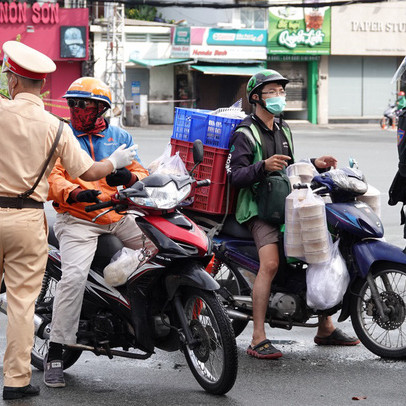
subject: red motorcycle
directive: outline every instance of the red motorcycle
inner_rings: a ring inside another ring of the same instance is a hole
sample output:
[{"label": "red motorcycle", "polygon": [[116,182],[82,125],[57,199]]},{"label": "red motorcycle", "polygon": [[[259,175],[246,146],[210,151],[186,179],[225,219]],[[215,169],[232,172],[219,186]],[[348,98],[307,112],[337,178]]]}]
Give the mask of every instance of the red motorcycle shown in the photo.
[{"label": "red motorcycle", "polygon": [[[125,280],[121,286],[113,286],[106,281],[103,271],[113,257],[123,246],[117,238],[109,234],[102,235],[99,239],[98,248],[88,277],[76,345],[64,345],[63,358],[65,370],[73,365],[84,351],[91,351],[97,355],[118,356],[137,359],[146,359],[153,355],[155,347],[167,351],[182,351],[195,378],[206,391],[217,395],[227,393],[233,386],[237,377],[238,362],[236,341],[230,320],[216,294],[220,286],[205,270],[211,256],[211,242],[195,223],[176,209],[178,205],[194,195],[195,188],[208,185],[210,181],[197,181],[190,176],[152,175],[121,191],[107,201],[86,207],[87,212],[107,208],[101,215],[113,210],[120,213],[137,210],[135,220],[140,228],[156,247],[155,252],[144,247],[141,251],[140,264],[133,269],[125,269]],[[32,365],[43,371],[43,360],[48,350],[53,299],[56,286],[61,277],[60,258],[57,241],[51,229],[49,244],[49,256],[41,291],[36,304],[35,323],[35,341],[32,353]],[[203,160],[203,149],[201,143],[194,148],[195,166]],[[2,294],[2,309],[4,313],[7,304],[5,294]]]}]

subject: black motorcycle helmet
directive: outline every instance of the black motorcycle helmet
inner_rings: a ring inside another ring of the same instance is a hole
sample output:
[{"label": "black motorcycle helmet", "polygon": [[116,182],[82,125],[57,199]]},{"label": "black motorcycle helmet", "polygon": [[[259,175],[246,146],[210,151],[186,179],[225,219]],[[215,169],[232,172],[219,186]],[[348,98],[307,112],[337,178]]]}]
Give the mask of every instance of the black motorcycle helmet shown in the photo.
[{"label": "black motorcycle helmet", "polygon": [[252,95],[260,90],[266,83],[275,82],[280,83],[283,87],[285,89],[286,84],[289,83],[289,80],[281,75],[280,73],[274,70],[266,69],[268,70],[263,70],[259,72],[252,76],[248,82],[247,87],[247,93],[248,101],[252,104],[258,103],[252,99]]}]

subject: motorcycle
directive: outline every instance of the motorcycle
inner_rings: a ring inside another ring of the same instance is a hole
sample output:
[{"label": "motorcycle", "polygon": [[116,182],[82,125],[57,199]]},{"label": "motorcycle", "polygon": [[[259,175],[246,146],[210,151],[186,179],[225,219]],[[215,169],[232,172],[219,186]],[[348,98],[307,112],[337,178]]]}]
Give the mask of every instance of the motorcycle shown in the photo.
[{"label": "motorcycle", "polygon": [[[328,229],[333,241],[339,240],[339,250],[345,261],[350,278],[350,282],[340,303],[332,308],[324,310],[316,310],[307,306],[306,295],[306,271],[309,265],[303,261],[285,257],[283,243],[279,243],[280,262],[278,271],[272,285],[266,318],[266,322],[272,327],[290,329],[295,326],[310,327],[318,327],[317,316],[329,316],[341,310],[338,321],[345,321],[349,316],[356,334],[365,347],[380,357],[397,359],[406,357],[406,336],[405,332],[406,306],[406,255],[401,249],[386,242],[382,239],[384,232],[381,220],[365,202],[355,200],[356,196],[365,193],[367,185],[361,172],[355,169],[346,168],[339,171],[330,171],[314,177],[310,185],[313,193],[331,199],[325,206]],[[247,228],[237,223],[233,214],[221,219],[195,212],[187,214],[210,233],[215,234],[216,229],[218,234],[214,236],[214,257],[207,269],[221,286],[220,293],[232,322],[236,337],[243,331],[249,322],[253,320],[251,290],[260,265],[257,250]],[[305,188],[309,185],[297,183],[294,188]]]},{"label": "motorcycle", "polygon": [[385,110],[382,118],[381,118],[379,123],[381,128],[383,129],[396,128],[398,123],[398,118],[399,112],[397,109],[395,104],[390,104]]},{"label": "motorcycle", "polygon": [[[188,365],[197,381],[207,392],[217,395],[226,394],[233,386],[237,377],[238,362],[236,342],[231,323],[216,293],[220,285],[204,270],[211,257],[211,243],[203,231],[192,221],[176,210],[177,206],[193,195],[196,188],[208,185],[210,181],[198,181],[187,175],[151,175],[129,188],[121,190],[108,201],[85,207],[87,212],[107,208],[100,216],[112,210],[123,214],[129,211],[136,211],[135,222],[156,247],[155,252],[144,247],[141,251],[140,265],[134,269],[124,271],[129,274],[127,281],[122,285],[114,287],[107,283],[103,271],[113,257],[123,246],[120,240],[109,234],[100,235],[95,256],[88,276],[77,337],[77,345],[64,345],[63,352],[64,369],[71,367],[79,358],[83,351],[90,351],[97,355],[107,355],[110,359],[116,356],[145,360],[153,355],[155,347],[168,352],[180,350],[184,355]],[[48,350],[53,300],[57,284],[61,277],[61,264],[57,238],[50,228],[49,255],[41,290],[35,306],[35,338],[32,353],[32,365],[43,371],[43,362]],[[203,149],[201,144],[194,147],[195,166],[203,160]],[[7,305],[6,293],[2,293],[0,308],[6,313]]]}]

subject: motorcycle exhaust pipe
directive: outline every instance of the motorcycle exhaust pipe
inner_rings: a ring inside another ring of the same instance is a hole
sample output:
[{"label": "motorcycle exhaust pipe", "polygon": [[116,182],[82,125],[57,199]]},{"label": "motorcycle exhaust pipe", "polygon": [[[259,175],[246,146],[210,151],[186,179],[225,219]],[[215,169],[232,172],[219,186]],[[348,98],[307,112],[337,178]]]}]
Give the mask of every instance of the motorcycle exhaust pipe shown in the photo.
[{"label": "motorcycle exhaust pipe", "polygon": [[[43,327],[44,323],[44,320],[39,316],[35,314],[34,315],[34,329],[35,335],[37,335],[41,338],[45,339],[49,339],[50,335],[50,324],[47,324],[47,325]],[[7,300],[6,293],[2,293],[1,295],[0,293],[0,312],[6,315],[7,315]],[[38,331],[39,332],[42,327],[42,334],[38,335]]]},{"label": "motorcycle exhaust pipe", "polygon": [[252,316],[246,314],[232,309],[226,309],[226,312],[230,319],[248,320],[249,321],[253,319]]}]

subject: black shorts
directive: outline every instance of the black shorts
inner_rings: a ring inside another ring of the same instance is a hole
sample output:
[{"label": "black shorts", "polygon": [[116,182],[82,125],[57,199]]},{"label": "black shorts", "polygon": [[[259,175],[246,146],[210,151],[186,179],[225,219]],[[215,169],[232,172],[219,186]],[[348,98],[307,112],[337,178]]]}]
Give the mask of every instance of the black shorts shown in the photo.
[{"label": "black shorts", "polygon": [[276,244],[279,239],[279,226],[272,225],[262,220],[256,216],[247,221],[247,226],[255,242],[258,252],[260,248],[266,245],[272,244]]}]

